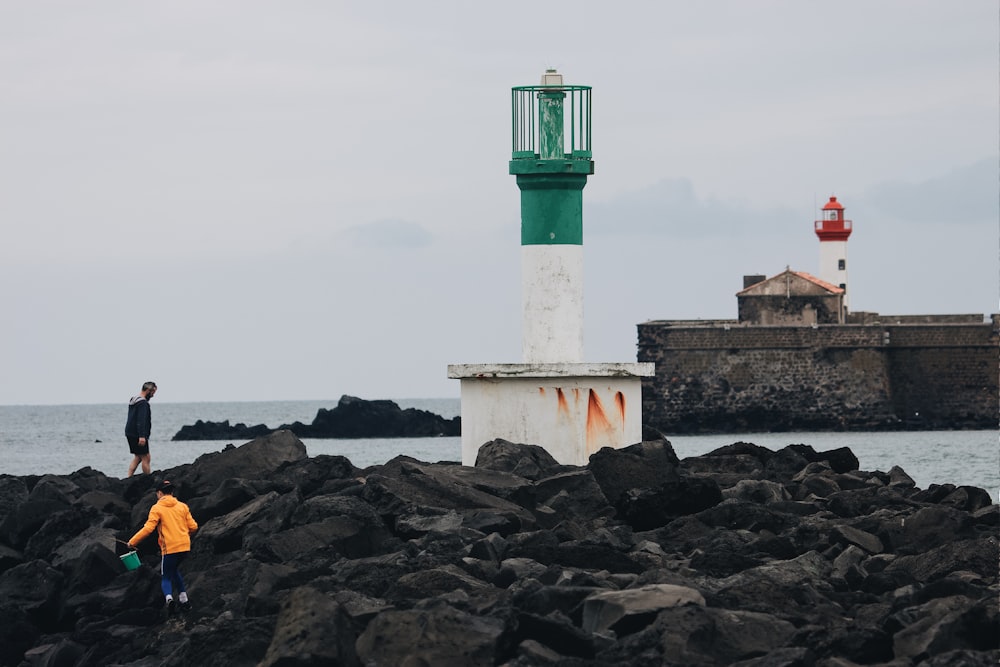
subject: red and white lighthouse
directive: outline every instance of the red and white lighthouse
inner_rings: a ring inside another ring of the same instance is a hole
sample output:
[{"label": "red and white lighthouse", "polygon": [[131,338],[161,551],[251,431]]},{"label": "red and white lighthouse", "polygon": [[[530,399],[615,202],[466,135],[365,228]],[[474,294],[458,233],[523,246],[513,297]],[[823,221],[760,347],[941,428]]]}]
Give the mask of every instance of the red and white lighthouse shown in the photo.
[{"label": "red and white lighthouse", "polygon": [[844,311],[848,310],[847,241],[852,231],[852,220],[844,220],[844,207],[832,195],[822,210],[822,220],[815,220],[815,231],[820,241],[820,254],[819,277],[823,280],[844,289],[844,297],[843,301]]}]

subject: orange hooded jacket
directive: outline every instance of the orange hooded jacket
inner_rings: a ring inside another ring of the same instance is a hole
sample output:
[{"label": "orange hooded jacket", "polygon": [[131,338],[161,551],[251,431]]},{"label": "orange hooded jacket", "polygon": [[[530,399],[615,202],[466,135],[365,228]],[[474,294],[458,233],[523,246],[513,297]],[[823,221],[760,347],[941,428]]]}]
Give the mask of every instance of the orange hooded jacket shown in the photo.
[{"label": "orange hooded jacket", "polygon": [[173,495],[163,494],[150,510],[146,523],[128,542],[130,546],[145,538],[155,530],[158,530],[158,542],[162,555],[190,551],[190,533],[198,529],[198,525],[193,518],[187,505],[177,500]]}]

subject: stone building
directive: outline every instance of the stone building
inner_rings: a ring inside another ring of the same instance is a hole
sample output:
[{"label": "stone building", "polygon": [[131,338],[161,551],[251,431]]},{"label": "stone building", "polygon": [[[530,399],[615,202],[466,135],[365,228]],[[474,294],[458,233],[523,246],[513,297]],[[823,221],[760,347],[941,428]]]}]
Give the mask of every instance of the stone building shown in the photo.
[{"label": "stone building", "polygon": [[744,276],[744,290],[737,293],[739,322],[757,325],[792,325],[843,324],[845,316],[844,307],[844,289],[804,272],[788,270],[765,280],[764,276]]},{"label": "stone building", "polygon": [[644,423],[666,433],[735,432],[808,430],[993,429],[998,426],[998,375],[1000,371],[1000,315],[951,315],[887,316],[869,312],[847,313],[842,304],[845,290],[802,272],[788,270],[771,278],[747,276],[738,294],[738,320],[650,321],[638,325],[638,362],[655,362],[656,374],[642,381]]}]

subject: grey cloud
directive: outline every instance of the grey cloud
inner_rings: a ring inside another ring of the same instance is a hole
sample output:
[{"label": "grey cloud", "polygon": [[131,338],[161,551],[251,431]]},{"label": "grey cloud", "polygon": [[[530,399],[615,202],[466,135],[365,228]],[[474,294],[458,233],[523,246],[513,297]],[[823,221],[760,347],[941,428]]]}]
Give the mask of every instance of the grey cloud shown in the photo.
[{"label": "grey cloud", "polygon": [[356,246],[368,248],[413,248],[424,247],[430,244],[435,237],[418,223],[394,219],[386,219],[349,227],[343,233],[344,237]]},{"label": "grey cloud", "polygon": [[871,208],[894,218],[914,223],[995,224],[1000,217],[1000,202],[997,179],[1000,156],[993,156],[953,170],[940,177],[916,183],[890,182],[874,186],[862,195]]},{"label": "grey cloud", "polygon": [[587,202],[585,206],[585,232],[597,234],[648,234],[687,238],[727,237],[779,233],[798,228],[802,221],[802,215],[790,209],[756,210],[747,205],[713,198],[702,199],[697,196],[689,179],[678,178],[662,180],[643,189],[622,194],[615,198],[604,202]]}]

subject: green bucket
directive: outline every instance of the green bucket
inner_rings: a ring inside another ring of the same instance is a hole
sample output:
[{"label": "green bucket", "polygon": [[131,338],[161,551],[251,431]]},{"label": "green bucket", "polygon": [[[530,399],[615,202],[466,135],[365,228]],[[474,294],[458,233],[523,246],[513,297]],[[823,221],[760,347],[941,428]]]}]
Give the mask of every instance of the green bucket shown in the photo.
[{"label": "green bucket", "polygon": [[120,559],[125,566],[127,570],[131,571],[137,569],[140,565],[140,560],[135,550],[120,556]]}]

